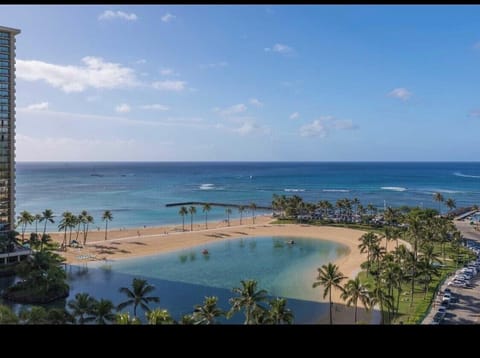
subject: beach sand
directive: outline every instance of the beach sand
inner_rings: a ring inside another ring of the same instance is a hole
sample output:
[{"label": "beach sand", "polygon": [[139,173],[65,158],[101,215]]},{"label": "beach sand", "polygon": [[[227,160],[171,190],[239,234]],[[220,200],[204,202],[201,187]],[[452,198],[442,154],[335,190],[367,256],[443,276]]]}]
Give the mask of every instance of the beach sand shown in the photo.
[{"label": "beach sand", "polygon": [[[244,218],[241,226],[238,220],[231,220],[229,227],[225,221],[215,222],[208,222],[208,229],[205,228],[205,222],[193,224],[193,231],[182,231],[182,225],[172,226],[134,228],[109,230],[105,241],[105,231],[96,229],[88,233],[87,242],[83,248],[68,248],[67,252],[58,252],[71,264],[83,264],[89,260],[113,260],[157,254],[163,252],[173,251],[199,245],[207,247],[208,243],[220,240],[228,240],[242,237],[275,236],[293,236],[317,239],[322,239],[340,243],[348,247],[348,253],[335,261],[342,273],[352,280],[360,271],[360,264],[366,260],[366,254],[361,254],[358,248],[359,239],[366,231],[334,227],[299,224],[270,224],[274,220],[269,216],[257,216],[254,225],[251,217]],[[334,314],[334,323],[353,324],[353,307],[346,307],[338,290],[333,290],[332,298],[335,303]],[[369,323],[370,319],[370,313],[365,314],[359,302],[359,322]],[[63,240],[63,233],[51,233],[52,239],[60,244]],[[316,266],[312,271],[311,280],[313,284],[318,274]],[[323,288],[318,287],[318,300],[322,301]],[[185,230],[190,230],[190,221],[185,219]],[[328,316],[317,323],[328,323]],[[72,239],[76,239],[76,233],[72,232]],[[78,241],[83,242],[81,232]]]}]

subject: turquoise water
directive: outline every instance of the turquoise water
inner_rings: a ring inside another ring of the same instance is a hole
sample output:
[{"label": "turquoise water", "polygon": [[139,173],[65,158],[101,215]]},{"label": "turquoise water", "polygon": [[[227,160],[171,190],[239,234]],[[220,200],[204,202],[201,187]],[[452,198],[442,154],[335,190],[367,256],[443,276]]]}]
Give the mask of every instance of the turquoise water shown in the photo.
[{"label": "turquoise water", "polygon": [[[58,217],[66,210],[78,214],[83,210],[88,210],[96,221],[92,228],[104,226],[100,218],[104,210],[111,210],[114,218],[109,227],[135,227],[170,224],[180,225],[179,207],[165,207],[166,203],[196,201],[247,204],[254,202],[259,206],[270,205],[273,194],[292,196],[299,195],[307,201],[316,202],[323,200],[335,201],[344,198],[358,198],[365,207],[370,203],[377,207],[406,205],[439,208],[438,203],[433,200],[433,193],[440,192],[446,198],[455,198],[458,207],[476,204],[480,204],[480,163],[458,162],[442,163],[326,162],[136,162],[25,163],[19,162],[16,171],[16,213],[26,210],[37,214],[50,207]],[[210,220],[226,219],[225,208],[213,207],[208,216]],[[197,207],[194,223],[201,223],[205,219],[201,209]],[[239,219],[239,212],[234,208],[231,218]],[[48,229],[57,230],[58,220]],[[444,212],[448,209],[443,205],[440,209]]]},{"label": "turquoise water", "polygon": [[[117,291],[121,286],[130,286],[133,277],[140,277],[146,279],[157,288],[153,293],[161,298],[160,307],[168,309],[175,319],[180,319],[181,315],[193,312],[193,306],[202,302],[205,295],[214,295],[219,297],[219,305],[225,309],[229,309],[228,298],[234,296],[230,289],[240,286],[240,280],[255,279],[259,282],[259,287],[267,290],[271,296],[279,296],[288,298],[288,306],[295,312],[295,323],[315,323],[318,319],[328,313],[328,304],[319,302],[323,293],[321,288],[311,288],[317,274],[317,268],[346,254],[348,250],[346,246],[327,241],[294,237],[259,237],[225,240],[184,250],[147,257],[106,262],[90,263],[86,266],[71,266],[67,269],[71,286],[70,299],[78,292],[87,292],[95,297],[111,299],[116,305],[125,298]],[[227,323],[243,323],[243,317],[240,313]],[[208,249],[209,255],[202,255],[203,248]],[[295,241],[294,246],[286,243],[291,239]],[[139,316],[144,316],[142,311]]]}]

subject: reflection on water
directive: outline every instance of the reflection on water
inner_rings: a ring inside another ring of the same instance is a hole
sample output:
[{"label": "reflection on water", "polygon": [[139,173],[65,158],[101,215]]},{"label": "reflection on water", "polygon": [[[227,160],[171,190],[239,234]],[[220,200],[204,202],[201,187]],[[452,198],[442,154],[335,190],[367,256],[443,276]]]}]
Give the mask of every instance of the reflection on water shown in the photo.
[{"label": "reflection on water", "polygon": [[[324,317],[328,312],[328,304],[320,302],[322,294],[321,288],[311,288],[317,272],[316,268],[349,252],[347,247],[333,242],[293,237],[265,237],[263,238],[246,238],[220,241],[180,251],[132,259],[103,262],[91,262],[82,266],[68,266],[67,270],[70,287],[69,300],[74,298],[77,293],[86,292],[98,299],[102,298],[109,299],[116,305],[127,299],[118,291],[122,287],[130,287],[134,277],[143,278],[156,287],[153,294],[160,297],[160,307],[168,309],[174,318],[179,320],[183,314],[192,313],[194,306],[203,302],[205,296],[219,296],[219,306],[227,311],[230,307],[228,299],[234,296],[231,288],[240,287],[240,280],[253,279],[258,281],[260,288],[267,290],[272,297],[279,296],[288,298],[288,307],[294,311],[295,323],[317,323],[319,317]],[[243,323],[243,315],[238,312],[233,318],[223,323]],[[144,312],[140,310],[139,317],[144,319]],[[204,249],[209,250],[207,255],[201,254]],[[285,244],[294,239],[295,245]],[[201,255],[203,259],[197,260],[197,255]]]}]

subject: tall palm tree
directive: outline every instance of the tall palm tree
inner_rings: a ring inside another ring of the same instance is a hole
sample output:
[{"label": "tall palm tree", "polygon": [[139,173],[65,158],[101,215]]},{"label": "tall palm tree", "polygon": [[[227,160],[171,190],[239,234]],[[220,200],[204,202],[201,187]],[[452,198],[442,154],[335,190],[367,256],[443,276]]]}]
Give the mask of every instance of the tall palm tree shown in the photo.
[{"label": "tall palm tree", "polygon": [[276,297],[275,299],[269,301],[269,305],[270,307],[266,323],[270,323],[278,325],[279,324],[292,324],[294,320],[294,316],[290,308],[286,308],[287,300],[283,298]]},{"label": "tall palm tree", "polygon": [[449,210],[450,211],[456,208],[456,203],[454,199],[452,198],[448,198],[445,203],[447,207]]},{"label": "tall palm tree", "polygon": [[105,221],[105,240],[107,240],[107,236],[108,222],[113,220],[113,216],[110,210],[105,210],[102,216],[102,221]]},{"label": "tall palm tree", "polygon": [[230,225],[230,216],[232,213],[232,209],[230,208],[226,208],[225,212],[227,215],[227,221],[229,227]]},{"label": "tall palm tree", "polygon": [[87,293],[77,293],[75,296],[75,300],[70,300],[68,303],[68,307],[73,311],[72,313],[74,317],[78,317],[78,323],[82,325],[87,322],[93,321],[95,318],[92,314],[94,310],[96,304],[96,300]]},{"label": "tall palm tree", "polygon": [[440,206],[443,201],[444,203],[444,198],[442,194],[438,192],[437,192],[433,194],[434,201],[437,201],[439,204],[439,213],[441,213],[441,208]]},{"label": "tall palm tree", "polygon": [[62,213],[62,219],[59,223],[58,228],[60,231],[64,231],[64,239],[62,243],[62,247],[66,250],[67,244],[67,230],[71,227],[73,214],[70,211],[66,211]]},{"label": "tall palm tree", "polygon": [[265,307],[260,304],[267,300],[267,291],[262,289],[257,291],[257,280],[240,280],[242,287],[238,288],[233,288],[231,292],[238,294],[238,297],[234,297],[229,299],[229,303],[233,306],[232,307],[228,314],[229,318],[233,313],[243,309],[245,314],[245,320],[244,324],[248,325],[255,323],[254,312],[258,310],[265,311]]},{"label": "tall palm tree", "polygon": [[312,287],[323,286],[324,288],[323,299],[329,294],[330,318],[330,324],[333,324],[332,315],[332,308],[333,304],[331,295],[332,293],[332,289],[337,288],[343,292],[343,288],[341,285],[341,281],[347,278],[339,270],[338,266],[329,262],[328,265],[322,265],[322,267],[317,269],[318,273],[317,281],[313,283]]},{"label": "tall palm tree", "polygon": [[205,203],[203,206],[202,210],[205,214],[205,228],[208,229],[207,219],[208,215],[208,213],[211,209],[211,205],[209,203]]},{"label": "tall palm tree", "polygon": [[38,224],[39,220],[43,217],[39,214],[35,214],[34,218],[35,224],[35,233],[38,234]]},{"label": "tall palm tree", "polygon": [[245,206],[241,205],[238,208],[238,210],[240,214],[240,225],[242,225],[242,221],[243,213],[245,210]]},{"label": "tall palm tree", "polygon": [[188,210],[191,216],[191,231],[193,231],[193,217],[195,213],[196,215],[196,207],[192,206],[190,206]]},{"label": "tall palm tree", "polygon": [[257,209],[257,205],[253,202],[252,202],[249,207],[250,207],[250,208],[252,211],[252,216],[253,224],[255,224],[255,210]]},{"label": "tall palm tree", "polygon": [[385,322],[385,312],[384,307],[389,311],[393,308],[393,297],[389,295],[383,286],[379,281],[376,281],[374,288],[370,293],[371,299],[371,305],[373,306],[378,303],[380,306],[381,319],[381,323],[384,324]]},{"label": "tall palm tree", "polygon": [[183,216],[182,217],[182,231],[185,231],[184,227],[184,223],[185,217],[188,213],[188,211],[186,207],[184,206],[182,206],[179,211],[179,215]]},{"label": "tall palm tree", "polygon": [[194,309],[193,317],[195,321],[195,324],[205,324],[209,325],[211,324],[215,324],[218,317],[224,316],[227,313],[221,309],[217,305],[218,301],[218,297],[213,296],[209,297],[205,297],[204,301],[202,305],[196,305]]},{"label": "tall palm tree", "polygon": [[72,237],[72,233],[73,229],[77,226],[78,218],[78,217],[73,214],[71,214],[68,219],[68,223],[67,223],[69,230],[69,245],[71,245]]},{"label": "tall palm tree", "polygon": [[368,232],[360,237],[359,240],[362,242],[358,245],[358,249],[359,247],[361,253],[367,252],[367,278],[370,271],[371,257],[371,252],[373,247],[378,241],[379,240],[377,236],[372,232]]},{"label": "tall palm tree", "polygon": [[346,283],[344,287],[344,291],[341,296],[342,299],[347,301],[347,306],[351,306],[353,304],[355,308],[354,315],[354,319],[355,325],[357,322],[357,317],[358,301],[359,299],[367,311],[370,307],[370,298],[368,290],[368,284],[362,284],[358,276],[354,280],[350,280]]},{"label": "tall palm tree", "polygon": [[132,305],[134,306],[134,316],[137,317],[136,311],[139,304],[145,311],[149,311],[148,303],[153,302],[159,303],[160,299],[156,296],[146,296],[150,293],[156,288],[152,285],[148,284],[146,280],[134,278],[132,282],[132,289],[125,287],[120,288],[119,292],[126,294],[128,299],[118,305],[117,310],[121,310],[126,307]]},{"label": "tall palm tree", "polygon": [[83,245],[85,245],[87,240],[87,237],[89,229],[89,224],[90,224],[94,223],[94,219],[93,216],[89,215],[86,215],[84,219],[86,225],[85,226],[84,232]]},{"label": "tall palm tree", "polygon": [[47,209],[42,212],[42,217],[40,218],[40,222],[45,221],[43,234],[45,235],[47,222],[54,223],[54,215],[52,210],[51,209]]},{"label": "tall palm tree", "polygon": [[19,225],[22,225],[22,241],[24,241],[25,240],[24,235],[26,228],[26,226],[32,224],[34,220],[34,216],[29,212],[25,210],[21,212],[17,219]]},{"label": "tall palm tree", "polygon": [[92,312],[94,319],[97,324],[103,325],[109,323],[114,322],[116,316],[113,312],[115,307],[111,300],[105,299],[101,299],[95,303]]}]

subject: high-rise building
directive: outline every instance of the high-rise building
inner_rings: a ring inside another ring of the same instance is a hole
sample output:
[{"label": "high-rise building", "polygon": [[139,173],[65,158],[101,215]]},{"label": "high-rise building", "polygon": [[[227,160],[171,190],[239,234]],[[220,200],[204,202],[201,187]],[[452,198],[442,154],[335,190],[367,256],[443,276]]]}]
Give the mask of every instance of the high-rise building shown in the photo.
[{"label": "high-rise building", "polygon": [[20,30],[0,26],[0,234],[4,234],[9,231],[14,229],[15,219],[15,36],[20,33]]}]

